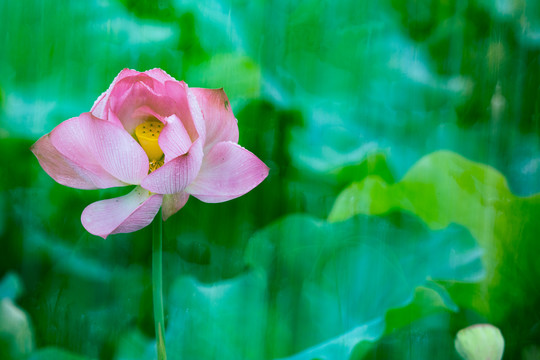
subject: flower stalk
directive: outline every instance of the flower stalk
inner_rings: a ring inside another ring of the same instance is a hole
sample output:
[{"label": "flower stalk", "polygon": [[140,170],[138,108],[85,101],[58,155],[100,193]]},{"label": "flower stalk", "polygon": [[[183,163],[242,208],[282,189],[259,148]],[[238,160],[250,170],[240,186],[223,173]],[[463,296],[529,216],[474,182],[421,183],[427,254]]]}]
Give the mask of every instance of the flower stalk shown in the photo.
[{"label": "flower stalk", "polygon": [[164,322],[163,297],[162,264],[162,220],[161,209],[153,221],[152,270],[152,285],[153,299],[154,317],[156,337],[156,341],[158,360],[165,360],[167,359],[164,335],[164,331],[165,327]]}]

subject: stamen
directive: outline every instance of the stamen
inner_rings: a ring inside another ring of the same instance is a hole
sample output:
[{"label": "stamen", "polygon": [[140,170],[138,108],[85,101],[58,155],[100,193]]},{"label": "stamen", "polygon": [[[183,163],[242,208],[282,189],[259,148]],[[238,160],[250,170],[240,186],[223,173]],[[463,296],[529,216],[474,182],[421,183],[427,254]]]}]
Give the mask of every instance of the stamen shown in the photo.
[{"label": "stamen", "polygon": [[151,166],[151,171],[152,171],[160,167],[164,163],[161,160],[163,156],[163,152],[159,146],[158,139],[161,132],[163,128],[163,124],[157,120],[149,120],[137,126],[135,130],[135,134],[141,146],[148,156]]},{"label": "stamen", "polygon": [[150,161],[149,172],[150,173],[154,171],[160,167],[164,164],[164,160],[163,159],[155,161],[153,160]]}]

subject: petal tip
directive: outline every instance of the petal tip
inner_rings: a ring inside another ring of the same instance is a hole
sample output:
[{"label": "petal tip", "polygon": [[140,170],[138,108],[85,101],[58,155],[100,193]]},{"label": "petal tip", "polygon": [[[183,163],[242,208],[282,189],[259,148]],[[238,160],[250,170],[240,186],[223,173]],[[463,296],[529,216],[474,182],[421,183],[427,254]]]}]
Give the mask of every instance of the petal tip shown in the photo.
[{"label": "petal tip", "polygon": [[137,231],[149,225],[154,218],[162,204],[162,195],[156,194],[152,195],[140,187],[136,187],[129,194],[116,198],[97,201],[87,206],[81,215],[81,222],[84,228],[90,233],[105,239],[111,234],[126,233]]},{"label": "petal tip", "polygon": [[187,192],[180,192],[173,194],[163,196],[162,210],[162,217],[164,221],[176,213],[185,206],[190,196]]},{"label": "petal tip", "polygon": [[98,236],[104,239],[105,239],[111,234],[109,233],[101,234],[94,228],[93,223],[88,215],[88,213],[87,209],[89,209],[88,205],[83,211],[81,215],[81,223],[87,232],[93,235]]},{"label": "petal tip", "polygon": [[250,151],[231,141],[227,141],[216,144],[205,158],[205,163],[195,181],[185,190],[202,201],[211,203],[227,201],[244,195],[252,190],[256,187],[268,176],[269,168],[266,164]]}]

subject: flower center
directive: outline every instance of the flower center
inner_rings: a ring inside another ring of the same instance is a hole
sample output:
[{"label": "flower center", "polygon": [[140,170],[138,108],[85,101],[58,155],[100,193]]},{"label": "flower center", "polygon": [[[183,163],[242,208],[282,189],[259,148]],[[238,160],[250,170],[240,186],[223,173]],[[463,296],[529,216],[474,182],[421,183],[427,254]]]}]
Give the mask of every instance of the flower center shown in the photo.
[{"label": "flower center", "polygon": [[163,165],[162,156],[163,158],[163,152],[159,145],[158,140],[160,134],[163,128],[163,124],[157,120],[147,120],[136,127],[135,134],[141,146],[146,153],[150,161],[150,172],[151,172]]}]

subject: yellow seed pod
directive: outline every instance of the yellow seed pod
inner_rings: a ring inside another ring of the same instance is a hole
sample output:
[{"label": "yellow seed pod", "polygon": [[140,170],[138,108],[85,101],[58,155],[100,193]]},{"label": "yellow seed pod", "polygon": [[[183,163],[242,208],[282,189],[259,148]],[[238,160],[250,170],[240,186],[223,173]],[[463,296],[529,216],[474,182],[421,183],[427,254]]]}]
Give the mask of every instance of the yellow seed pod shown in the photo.
[{"label": "yellow seed pod", "polygon": [[137,138],[141,146],[148,156],[149,160],[154,161],[160,160],[163,155],[163,152],[158,143],[158,138],[163,128],[163,124],[157,120],[148,120],[141,124],[136,127],[135,132]]}]

